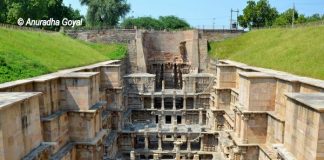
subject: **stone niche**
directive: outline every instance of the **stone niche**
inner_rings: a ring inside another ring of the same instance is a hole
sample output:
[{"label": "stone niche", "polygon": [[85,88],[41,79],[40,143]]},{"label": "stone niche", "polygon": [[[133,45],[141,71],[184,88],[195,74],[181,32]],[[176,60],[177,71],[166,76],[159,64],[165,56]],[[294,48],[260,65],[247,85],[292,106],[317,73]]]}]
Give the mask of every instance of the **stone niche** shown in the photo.
[{"label": "stone niche", "polygon": [[239,100],[240,105],[243,105],[243,108],[248,111],[275,111],[276,84],[277,80],[272,76],[264,73],[258,72],[242,72],[238,75],[240,75]]},{"label": "stone niche", "polygon": [[[284,136],[284,148],[293,155],[295,156],[294,158],[299,160],[318,159],[316,160],[324,159],[324,154],[323,156],[324,148],[324,98],[324,93],[314,93],[310,94],[300,93],[289,93],[287,95],[288,99],[286,107],[285,135]],[[279,149],[279,153],[287,157],[286,152]]]},{"label": "stone niche", "polygon": [[39,109],[39,104],[38,97],[42,93],[34,92],[25,93],[11,92],[2,92],[0,95],[0,145],[0,159],[7,159],[14,160],[21,159],[35,148],[40,145],[43,140],[41,132],[40,116]]},{"label": "stone niche", "polygon": [[87,110],[89,109],[99,101],[99,83],[100,79],[99,74],[98,72],[74,72],[62,76],[61,81],[62,82],[61,89],[60,103],[64,111],[65,110]]}]

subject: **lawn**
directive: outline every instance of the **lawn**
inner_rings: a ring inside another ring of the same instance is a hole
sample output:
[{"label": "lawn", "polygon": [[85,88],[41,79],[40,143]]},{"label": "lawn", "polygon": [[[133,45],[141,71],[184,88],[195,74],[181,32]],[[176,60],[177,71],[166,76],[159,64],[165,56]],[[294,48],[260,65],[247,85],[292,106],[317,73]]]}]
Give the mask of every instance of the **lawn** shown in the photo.
[{"label": "lawn", "polygon": [[37,76],[48,73],[57,71],[61,69],[69,68],[87,65],[102,61],[123,58],[127,52],[127,47],[123,44],[103,44],[83,42],[83,41],[73,39],[60,33],[50,33],[30,31],[25,31],[13,29],[0,28],[0,83]]},{"label": "lawn", "polygon": [[257,30],[249,32],[235,38],[233,38],[220,42],[210,42],[210,49],[209,53],[212,57],[220,59],[228,59],[244,63],[255,66],[274,69],[288,72],[299,75],[312,77],[320,79],[324,79],[324,26],[319,27],[307,27],[291,29],[273,29]]}]

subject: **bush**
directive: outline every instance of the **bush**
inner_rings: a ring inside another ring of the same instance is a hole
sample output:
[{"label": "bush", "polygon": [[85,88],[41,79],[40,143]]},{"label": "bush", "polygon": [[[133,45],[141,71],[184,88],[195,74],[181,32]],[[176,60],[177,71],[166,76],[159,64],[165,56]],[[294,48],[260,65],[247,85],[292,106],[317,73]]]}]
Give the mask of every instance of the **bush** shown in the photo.
[{"label": "bush", "polygon": [[162,16],[157,19],[151,17],[147,17],[129,18],[125,19],[121,24],[121,27],[126,28],[134,28],[135,25],[137,28],[148,29],[162,30],[165,29],[171,30],[182,29],[186,29],[190,28],[190,26],[186,21],[179,18],[175,16]]}]

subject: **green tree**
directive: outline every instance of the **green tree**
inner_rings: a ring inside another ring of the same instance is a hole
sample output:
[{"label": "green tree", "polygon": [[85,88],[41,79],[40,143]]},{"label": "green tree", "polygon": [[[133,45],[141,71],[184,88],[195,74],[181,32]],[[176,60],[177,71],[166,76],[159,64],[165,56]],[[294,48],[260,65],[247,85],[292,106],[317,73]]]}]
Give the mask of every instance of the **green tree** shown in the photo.
[{"label": "green tree", "polygon": [[243,9],[243,15],[241,15],[238,17],[238,21],[241,27],[242,26],[244,28],[259,27],[263,27],[272,26],[273,23],[276,18],[277,18],[278,14],[277,10],[269,4],[268,0],[260,0],[256,3],[255,1],[250,0],[247,2],[247,6]]},{"label": "green tree", "polygon": [[132,28],[135,26],[139,28],[146,29],[157,29],[155,30],[164,29],[168,29],[172,30],[177,29],[185,29],[190,28],[190,26],[186,21],[179,18],[175,16],[162,16],[157,19],[150,17],[141,17],[135,18],[129,17],[131,18],[127,18],[121,23],[121,27],[128,28]]},{"label": "green tree", "polygon": [[[291,25],[293,21],[293,15],[294,17],[295,22],[293,23],[298,23],[298,21],[299,13],[294,9],[289,9],[279,15],[275,21],[274,24],[276,26],[280,26]],[[299,20],[302,21],[302,19]]]},{"label": "green tree", "polygon": [[162,24],[163,24],[163,28],[166,29],[186,29],[190,28],[190,26],[186,21],[175,16],[160,16],[159,19]]},{"label": "green tree", "polygon": [[6,0],[0,0],[0,23],[2,23],[6,22],[7,7],[5,1]]},{"label": "green tree", "polygon": [[119,21],[120,17],[122,17],[126,15],[130,10],[130,5],[125,1],[127,0],[80,0],[80,1],[82,5],[86,5],[88,6],[87,17],[87,23],[91,26],[103,26],[101,25],[110,26],[115,26]]},{"label": "green tree", "polygon": [[316,13],[318,14],[313,14],[313,15],[307,18],[308,23],[309,22],[320,21],[322,19],[320,14]]},{"label": "green tree", "polygon": [[297,25],[298,24],[306,23],[307,22],[307,18],[304,14],[300,14],[298,17],[298,19],[296,21]]},{"label": "green tree", "polygon": [[146,29],[163,29],[163,24],[158,20],[151,17],[139,17],[137,18],[127,18],[121,23],[121,27],[126,28],[133,28],[135,26],[139,28]]}]

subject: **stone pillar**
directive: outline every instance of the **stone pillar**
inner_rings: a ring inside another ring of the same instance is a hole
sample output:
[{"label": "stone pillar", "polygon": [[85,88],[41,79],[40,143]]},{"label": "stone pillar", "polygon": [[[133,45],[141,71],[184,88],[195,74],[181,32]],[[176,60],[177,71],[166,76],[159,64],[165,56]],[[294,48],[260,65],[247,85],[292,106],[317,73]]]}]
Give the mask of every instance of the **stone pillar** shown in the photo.
[{"label": "stone pillar", "polygon": [[196,79],[193,84],[193,93],[196,93]]},{"label": "stone pillar", "polygon": [[158,115],[158,119],[157,130],[160,131],[162,126],[162,115]]},{"label": "stone pillar", "polygon": [[185,94],[187,94],[185,90],[184,92],[183,101],[183,109],[186,110],[187,109],[186,104],[186,99],[187,95]]},{"label": "stone pillar", "polygon": [[202,125],[203,123],[203,109],[201,108],[199,108],[199,125]]},{"label": "stone pillar", "polygon": [[145,96],[141,95],[141,108],[144,109],[145,107],[145,102],[144,104],[145,100],[144,102],[144,97]]},{"label": "stone pillar", "polygon": [[193,102],[193,109],[196,109],[196,105],[197,97],[195,94]]},{"label": "stone pillar", "polygon": [[122,125],[123,119],[122,121],[122,116],[121,112],[118,112],[118,120],[120,121],[117,122],[118,124],[117,123],[118,127],[117,131],[120,132],[122,131]]},{"label": "stone pillar", "polygon": [[193,158],[193,160],[199,160],[199,155],[197,154],[195,154]]},{"label": "stone pillar", "polygon": [[174,146],[174,149],[176,153],[176,158],[174,159],[179,160],[180,160],[180,148],[181,142],[177,141],[175,141],[174,144],[175,148]]},{"label": "stone pillar", "polygon": [[244,144],[248,143],[248,138],[247,134],[248,130],[248,123],[249,117],[246,115],[242,115],[243,123],[243,131],[242,135],[243,133],[242,138],[242,143],[246,143]]},{"label": "stone pillar", "polygon": [[242,151],[240,155],[240,160],[245,160],[246,158],[246,151]]},{"label": "stone pillar", "polygon": [[166,81],[162,80],[162,93],[165,89],[165,82]]},{"label": "stone pillar", "polygon": [[135,152],[133,151],[131,151],[130,154],[130,160],[136,160]]},{"label": "stone pillar", "polygon": [[159,160],[160,158],[159,159],[159,154],[153,154],[153,160]]},{"label": "stone pillar", "polygon": [[237,137],[239,138],[241,134],[241,115],[238,111],[237,121],[238,120],[237,129],[236,133],[237,131]]},{"label": "stone pillar", "polygon": [[165,109],[164,102],[164,91],[162,91],[161,100],[162,98],[161,103],[161,110],[164,110]]},{"label": "stone pillar", "polygon": [[237,110],[236,109],[232,110],[234,111],[234,124],[233,129],[235,133],[237,130]]},{"label": "stone pillar", "polygon": [[237,136],[238,135],[239,137],[240,129],[240,117],[239,119],[240,115],[236,110],[235,115],[235,126],[234,124],[235,128],[235,132]]},{"label": "stone pillar", "polygon": [[173,126],[177,126],[177,116],[175,112],[174,114],[173,112],[172,117]]},{"label": "stone pillar", "polygon": [[216,116],[218,116],[215,112],[214,121],[214,127],[217,132],[219,130],[218,125],[218,117]]},{"label": "stone pillar", "polygon": [[158,133],[158,150],[161,151],[162,151],[162,137],[161,133]]},{"label": "stone pillar", "polygon": [[182,115],[182,124],[186,124],[184,125],[188,124],[186,122],[186,112],[183,112]]},{"label": "stone pillar", "polygon": [[190,133],[188,133],[187,140],[187,152],[191,152],[191,146],[190,137]]},{"label": "stone pillar", "polygon": [[176,91],[173,91],[173,110],[176,110]]},{"label": "stone pillar", "polygon": [[148,137],[147,132],[144,133],[145,141],[145,145],[144,149],[146,150],[150,149],[148,148],[149,142],[149,141]]},{"label": "stone pillar", "polygon": [[200,151],[203,151],[204,149],[204,135],[203,135],[199,138],[201,139],[200,146]]},{"label": "stone pillar", "polygon": [[135,140],[136,136],[133,132],[131,135],[131,144],[132,150],[135,150]]},{"label": "stone pillar", "polygon": [[151,109],[154,109],[154,92],[152,90],[151,95]]}]

